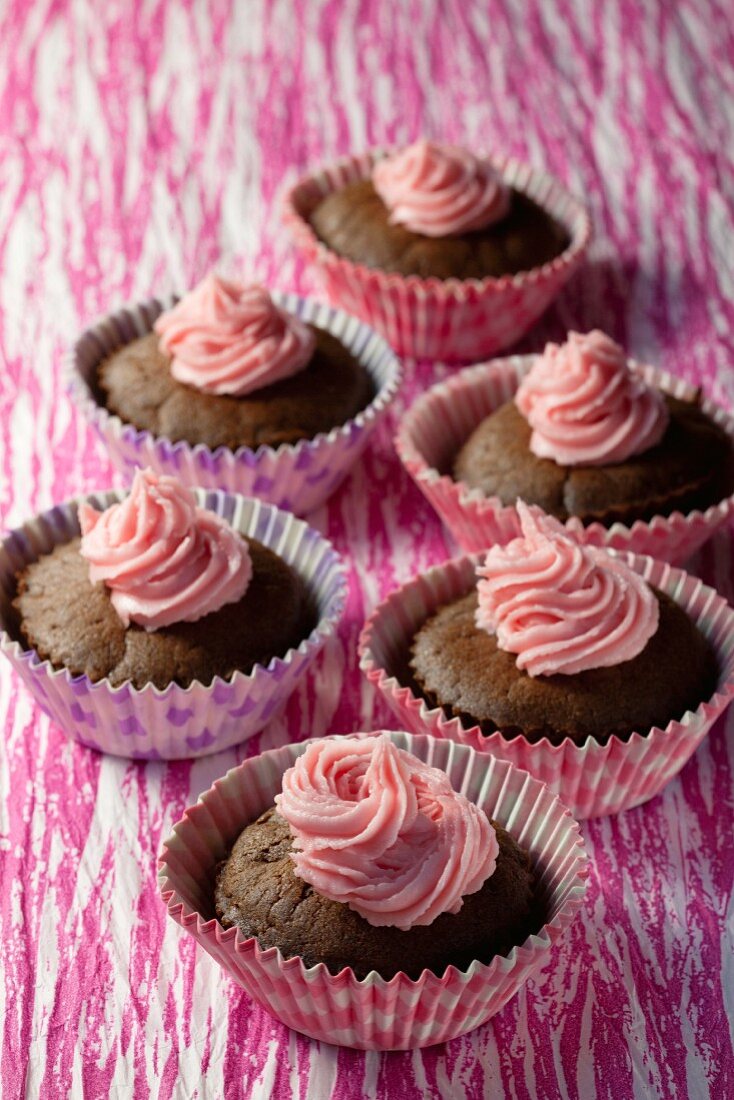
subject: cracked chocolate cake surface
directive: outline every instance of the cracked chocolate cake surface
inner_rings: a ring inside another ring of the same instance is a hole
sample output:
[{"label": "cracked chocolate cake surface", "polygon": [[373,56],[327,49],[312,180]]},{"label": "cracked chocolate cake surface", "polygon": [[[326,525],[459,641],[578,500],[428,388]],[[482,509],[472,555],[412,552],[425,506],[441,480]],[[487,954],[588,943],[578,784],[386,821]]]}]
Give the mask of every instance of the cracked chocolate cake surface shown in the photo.
[{"label": "cracked chocolate cake surface", "polygon": [[19,640],[57,667],[64,667],[76,675],[85,674],[95,681],[107,677],[114,687],[128,681],[140,689],[150,682],[162,689],[173,681],[185,687],[195,680],[208,685],[216,675],[226,680],[236,670],[250,672],[255,664],[266,664],[275,656],[284,657],[289,647],[296,647],[310,632],[316,621],[303,580],[282,558],[256,540],[247,539],[254,573],[244,596],[193,622],[175,623],[150,632],[132,623],[126,628],[115,611],[105,584],[89,581],[89,563],[80,555],[78,538],[57,547],[21,572],[14,604]]},{"label": "cracked chocolate cake surface", "polygon": [[324,898],[294,873],[290,827],[273,807],[245,828],[218,869],[214,894],[215,911],[224,927],[237,926],[246,937],[255,936],[263,949],[278,947],[285,958],[300,956],[307,967],[323,962],[334,975],[349,966],[360,980],[373,970],[388,980],[401,971],[416,979],[424,969],[440,974],[451,964],[463,970],[475,959],[488,963],[495,954],[505,954],[543,924],[543,917],[535,896],[536,876],[528,854],[494,821],[499,847],[496,869],[477,893],[465,897],[459,913],[443,913],[431,924],[402,931],[392,926],[374,926],[343,903]]},{"label": "cracked chocolate cake surface", "polygon": [[499,729],[508,738],[520,735],[533,742],[545,737],[556,745],[568,737],[581,744],[588,735],[603,743],[614,735],[625,738],[635,731],[644,734],[654,726],[663,727],[711,697],[718,673],[712,648],[685,611],[667,595],[653,589],[659,605],[659,628],[636,657],[614,666],[588,669],[577,673],[532,676],[516,666],[516,655],[498,648],[496,636],[476,626],[477,590],[438,609],[416,633],[411,647],[410,664],[414,684],[432,706],[441,706],[449,717],[459,717],[467,727],[478,725],[487,736]]},{"label": "cracked chocolate cake surface", "polygon": [[615,464],[595,466],[563,466],[547,458],[537,458],[530,449],[531,428],[513,400],[502,405],[480,423],[455,456],[452,473],[455,478],[506,505],[514,505],[518,497],[563,521],[573,516],[588,524],[596,520],[608,526],[615,521],[627,523],[681,510],[703,509],[727,496],[734,487],[734,461],[730,436],[693,401],[685,401],[665,395],[671,419],[660,443],[644,452]]},{"label": "cracked chocolate cake surface", "polygon": [[264,444],[276,447],[284,443],[294,443],[340,426],[365,409],[376,393],[370,374],[344,345],[331,334],[312,325],[317,340],[314,353],[306,368],[290,377],[243,396],[208,394],[172,378],[169,356],[159,349],[158,335],[151,333],[120,347],[99,364],[95,385],[98,402],[129,424],[175,442],[184,441],[192,445],[203,444],[213,449],[221,446],[234,450],[241,446],[255,448]]},{"label": "cracked chocolate cake surface", "polygon": [[564,228],[526,194],[513,190],[509,214],[486,228],[442,237],[428,237],[391,222],[388,210],[368,178],[348,184],[326,196],[310,214],[310,223],[320,240],[334,252],[353,262],[389,273],[439,279],[455,278],[460,280],[499,277],[533,269],[555,258],[568,247],[569,238]]}]

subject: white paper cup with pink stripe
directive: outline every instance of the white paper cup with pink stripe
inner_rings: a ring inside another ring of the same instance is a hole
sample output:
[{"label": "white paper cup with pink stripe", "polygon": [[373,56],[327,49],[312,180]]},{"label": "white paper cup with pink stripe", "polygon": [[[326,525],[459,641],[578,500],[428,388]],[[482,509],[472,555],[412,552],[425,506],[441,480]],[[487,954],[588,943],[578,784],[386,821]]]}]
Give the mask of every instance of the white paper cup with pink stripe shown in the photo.
[{"label": "white paper cup with pink stripe", "polygon": [[[520,382],[537,358],[530,355],[498,359],[466,369],[446,381],[435,385],[418,398],[403,418],[395,438],[396,449],[404,466],[464,551],[472,552],[508,542],[521,532],[516,508],[452,478],[452,462],[463,444],[486,417],[514,396]],[[596,522],[584,526],[576,519],[567,520],[566,526],[581,543],[648,555],[678,564],[685,561],[734,515],[734,493],[701,511],[675,512],[626,525],[617,521],[608,527]],[[675,397],[691,401],[697,391],[685,381],[659,369],[629,360],[630,367],[641,374],[644,380]],[[734,444],[734,417],[706,398],[701,400],[701,410],[726,431]]]},{"label": "white paper cup with pink stripe", "polygon": [[488,965],[475,960],[465,972],[450,966],[441,976],[425,970],[417,981],[399,973],[388,982],[374,971],[360,981],[348,967],[335,976],[321,963],[308,968],[299,957],[285,959],[277,948],[261,949],[255,938],[245,938],[236,927],[225,931],[213,913],[214,873],[243,828],[272,804],[285,772],[310,742],[284,746],[249,759],[215,783],[183,817],[164,846],[160,861],[159,888],[170,916],[195,939],[251,997],[288,1026],[318,1040],[361,1049],[407,1049],[447,1041],[478,1026],[494,1015],[543,964],[582,903],[589,864],[577,823],[549,789],[505,762],[480,755],[467,746],[388,730],[392,742],[448,774],[453,786],[500,823],[530,854],[539,875],[539,895],[547,914],[544,926],[505,956],[496,956]]},{"label": "white paper cup with pink stripe", "polygon": [[361,155],[345,158],[301,179],[284,197],[284,220],[300,253],[312,265],[329,299],[378,330],[401,355],[453,362],[468,362],[483,358],[517,341],[531,328],[584,259],[591,236],[591,223],[587,210],[552,177],[504,156],[487,158],[504,182],[531,198],[565,227],[571,242],[559,256],[539,267],[512,275],[463,280],[402,276],[368,268],[339,256],[319,240],[310,223],[310,215],[324,197],[343,186],[369,177],[375,164],[393,150],[377,149]]},{"label": "white paper cup with pink stripe", "polygon": [[325,303],[291,294],[272,292],[273,300],[281,307],[335,336],[355,357],[373,379],[374,398],[358,415],[324,434],[274,447],[212,448],[169,439],[135,427],[106,409],[97,399],[95,379],[100,362],[123,345],[152,331],[156,318],[175,303],[176,298],[152,299],[115,311],[87,328],[72,348],[68,369],[69,392],[106,446],[115,466],[130,477],[137,467],[152,467],[157,473],[172,475],[189,488],[202,487],[256,497],[302,516],[320,505],[334,492],[365,448],[371,435],[387,411],[398,390],[401,377],[401,366],[389,346],[376,332],[352,316]]},{"label": "white paper cup with pink stripe", "polygon": [[613,735],[605,745],[589,737],[580,745],[568,738],[556,746],[545,738],[532,744],[520,735],[508,740],[498,731],[485,736],[478,725],[469,726],[426,702],[411,683],[408,665],[410,645],[417,630],[441,607],[468,594],[476,583],[476,567],[484,555],[477,554],[448,561],[417,577],[389,595],[368,620],[359,639],[360,666],[369,681],[378,688],[407,729],[454,741],[522,768],[547,785],[579,819],[613,814],[645,802],[659,793],[687,762],[712,726],[734,698],[734,611],[718,593],[694,576],[648,557],[618,554],[649,583],[674,599],[689,615],[713,647],[720,671],[714,695],[664,728],[636,731],[625,741]]},{"label": "white paper cup with pink stripe", "polygon": [[262,502],[216,491],[195,490],[198,503],[216,513],[242,534],[255,538],[277,554],[303,578],[318,623],[297,647],[248,673],[238,671],[225,680],[217,676],[208,686],[196,681],[186,687],[173,683],[161,690],[151,684],[138,688],[129,683],[114,687],[105,679],[97,681],[51,665],[21,643],[12,607],[18,572],[42,555],[79,535],[78,504],[85,500],[101,511],[124,498],[123,491],[101,492],[67,502],[35,517],[9,534],[0,542],[0,647],[41,708],[62,728],[69,738],[97,751],[138,759],[171,759],[197,757],[228,748],[252,736],[279,713],[340,619],[346,602],[347,582],[342,560],[327,539],[300,519]]}]

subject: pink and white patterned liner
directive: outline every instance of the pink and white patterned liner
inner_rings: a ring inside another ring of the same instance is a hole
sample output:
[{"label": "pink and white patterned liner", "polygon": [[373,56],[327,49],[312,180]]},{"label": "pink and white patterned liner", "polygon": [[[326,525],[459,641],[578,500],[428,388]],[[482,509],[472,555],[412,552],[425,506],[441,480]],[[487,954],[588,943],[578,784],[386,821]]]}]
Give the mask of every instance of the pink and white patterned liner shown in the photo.
[{"label": "pink and white patterned liner", "polygon": [[549,175],[506,157],[487,157],[504,182],[531,197],[567,229],[571,242],[564,252],[550,262],[526,272],[495,278],[458,280],[402,276],[368,268],[337,255],[317,238],[308,217],[322,198],[342,186],[369,177],[376,162],[395,150],[377,149],[359,156],[348,157],[303,178],[284,195],[284,220],[299,251],[314,268],[329,299],[376,328],[401,355],[453,362],[469,362],[488,356],[521,338],[541,315],[583,260],[591,238],[591,222],[586,208]]},{"label": "pink and white patterned liner", "polygon": [[387,731],[394,743],[448,773],[454,787],[486,810],[530,852],[540,872],[540,887],[549,913],[545,926],[506,956],[495,957],[488,966],[476,961],[464,972],[450,966],[441,976],[425,970],[417,981],[401,973],[387,981],[373,971],[362,981],[348,967],[334,977],[322,963],[308,968],[299,957],[285,959],[277,948],[261,950],[255,938],[244,938],[237,928],[225,931],[213,914],[212,898],[215,869],[245,825],[270,806],[281,785],[282,774],[304,750],[308,742],[282,747],[249,759],[216,782],[185,815],[163,847],[158,884],[169,915],[198,941],[251,997],[288,1026],[318,1040],[361,1049],[409,1049],[446,1041],[479,1026],[497,1012],[528,978],[538,971],[582,904],[589,863],[578,826],[567,810],[542,784],[504,762],[480,755],[467,747],[403,732]]},{"label": "pink and white patterned liner", "polygon": [[126,496],[122,491],[99,492],[58,506],[9,533],[0,544],[0,647],[42,709],[62,728],[69,738],[95,750],[135,759],[171,759],[196,757],[228,748],[253,736],[279,712],[341,618],[346,601],[347,583],[342,560],[327,539],[292,515],[259,501],[215,491],[196,490],[197,501],[228,521],[240,532],[255,538],[281,556],[303,578],[319,619],[310,635],[280,658],[273,658],[267,666],[256,665],[251,673],[236,672],[226,680],[216,677],[208,687],[197,681],[185,688],[174,683],[161,690],[151,684],[139,689],[128,683],[113,688],[107,679],[93,682],[85,675],[75,676],[24,648],[9,630],[17,572],[39,557],[80,534],[76,508],[82,499],[101,510]]},{"label": "pink and white patterned liner", "polygon": [[[400,460],[462,548],[470,552],[505,543],[521,532],[515,507],[456,480],[447,473],[458,450],[481,421],[502,404],[512,398],[522,378],[530,368],[536,356],[530,355],[498,359],[465,369],[447,381],[435,385],[421,395],[403,417],[394,441]],[[597,522],[585,527],[576,519],[568,520],[566,526],[580,542],[651,556],[675,563],[684,562],[734,515],[734,493],[703,511],[677,512],[628,525],[617,522],[607,528]],[[685,381],[659,369],[629,359],[629,364],[648,382],[677,398],[692,399],[697,390]],[[701,402],[702,410],[728,432],[734,445],[734,417],[704,397]]]},{"label": "pink and white patterned liner", "polygon": [[436,609],[467,594],[476,582],[475,567],[482,558],[481,553],[448,561],[417,577],[389,595],[367,621],[359,639],[360,666],[369,681],[378,687],[405,728],[470,746],[477,751],[514,764],[548,785],[578,819],[614,814],[642,803],[657,795],[681,769],[734,697],[734,611],[718,593],[694,576],[648,557],[619,553],[620,558],[685,609],[714,647],[720,670],[715,694],[668,726],[633,733],[627,742],[613,736],[604,746],[588,736],[583,746],[568,739],[554,746],[545,738],[533,745],[520,736],[508,741],[499,731],[485,737],[478,726],[466,728],[459,718],[448,718],[441,708],[433,708],[409,686],[408,653],[414,633]]},{"label": "pink and white patterned liner", "polygon": [[124,344],[150,332],[157,317],[177,300],[175,296],[144,301],[109,314],[85,330],[72,349],[68,366],[68,390],[107,447],[113,463],[129,477],[136,467],[150,466],[159,473],[170,474],[189,487],[200,486],[259,498],[302,516],[319,506],[335,491],[365,447],[374,428],[384,416],[398,390],[401,377],[401,367],[391,349],[378,334],[351,315],[315,300],[273,291],[274,302],[332,334],[346,346],[370,374],[376,391],[372,402],[354,418],[324,434],[275,447],[268,446],[212,449],[204,445],[174,442],[128,424],[96,402],[93,388],[93,377],[100,361]]}]

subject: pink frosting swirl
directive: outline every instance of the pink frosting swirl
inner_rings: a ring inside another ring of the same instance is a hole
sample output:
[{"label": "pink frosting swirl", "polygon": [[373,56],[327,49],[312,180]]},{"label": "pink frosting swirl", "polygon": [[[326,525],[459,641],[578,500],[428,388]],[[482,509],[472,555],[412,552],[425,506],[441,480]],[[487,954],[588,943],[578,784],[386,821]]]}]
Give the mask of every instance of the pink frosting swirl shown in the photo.
[{"label": "pink frosting swirl", "polygon": [[244,286],[210,274],[170,310],[163,313],[155,323],[161,349],[172,357],[171,372],[175,379],[207,393],[242,396],[294,375],[304,368],[312,357],[315,341],[313,331],[298,318],[275,305],[266,289],[258,285]]},{"label": "pink frosting swirl", "polygon": [[539,507],[517,502],[523,535],[502,546],[492,546],[478,570],[476,626],[496,635],[500,649],[518,655],[516,665],[532,676],[577,673],[583,670],[618,665],[639,655],[658,628],[659,604],[648,584],[629,567],[600,548],[578,545],[558,521],[544,513]]},{"label": "pink frosting swirl", "polygon": [[151,469],[136,472],[129,496],[101,512],[84,503],[78,508],[82,534],[81,553],[89,562],[91,582],[103,581],[109,589],[112,604],[125,627],[132,621],[151,631],[176,622],[193,622],[244,595],[253,573],[248,544],[231,526],[212,512],[198,507],[192,493],[170,477],[157,477]]},{"label": "pink frosting swirl", "polygon": [[551,459],[563,466],[582,465],[591,466],[619,463],[656,445],[665,432],[670,417],[662,394],[633,373],[629,368],[622,348],[601,331],[595,330],[587,334],[571,333],[564,345],[548,344],[518,388],[515,398],[517,406],[532,428],[530,449],[538,457]]},{"label": "pink frosting swirl", "polygon": [[499,848],[495,833],[485,813],[452,788],[446,774],[423,763],[382,736],[371,738],[314,741],[283,776],[282,793],[275,798],[280,813],[290,826],[294,839],[293,857],[296,873],[324,897],[346,904],[374,926],[391,925],[401,929],[430,924],[443,912],[458,913],[463,897],[477,891],[494,871]]},{"label": "pink frosting swirl", "polygon": [[390,223],[405,225],[411,231],[430,237],[441,237],[483,228],[503,218],[509,210],[510,191],[491,167],[464,150],[456,147],[420,140],[398,153],[379,161],[373,171],[372,178],[375,189],[390,212]]}]

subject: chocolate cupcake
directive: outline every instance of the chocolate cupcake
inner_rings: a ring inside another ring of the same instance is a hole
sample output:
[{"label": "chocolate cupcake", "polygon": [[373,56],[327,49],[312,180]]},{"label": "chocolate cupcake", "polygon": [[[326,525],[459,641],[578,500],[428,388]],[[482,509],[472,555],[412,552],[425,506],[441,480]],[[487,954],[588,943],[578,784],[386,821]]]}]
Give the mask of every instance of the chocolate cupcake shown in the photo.
[{"label": "chocolate cupcake", "polygon": [[262,950],[276,946],[285,958],[300,957],[307,967],[323,963],[333,975],[349,967],[360,981],[373,971],[388,981],[400,972],[416,980],[425,969],[440,976],[451,965],[463,971],[475,960],[485,962],[519,944],[544,923],[536,899],[536,876],[527,853],[479,808],[452,789],[446,774],[399,749],[384,735],[378,738],[315,741],[285,774],[276,805],[243,830],[217,872],[214,899],[217,915],[224,928],[237,926],[246,937],[256,936]]},{"label": "chocolate cupcake", "polygon": [[639,575],[603,550],[578,545],[556,520],[518,502],[523,535],[504,546],[492,547],[479,570],[477,589],[441,608],[418,629],[411,645],[410,666],[415,684],[428,702],[469,727],[478,726],[486,737],[498,730],[508,740],[520,735],[533,743],[544,738],[556,745],[568,738],[580,746],[589,737],[602,744],[614,737],[623,740],[680,719],[713,694],[719,670],[710,644],[681,607],[666,595],[649,587]]},{"label": "chocolate cupcake", "polygon": [[277,446],[315,437],[345,423],[366,407],[375,395],[371,375],[347,348],[329,332],[307,323],[275,304],[265,288],[257,286],[246,287],[211,275],[155,321],[155,331],[124,344],[99,362],[92,388],[100,404],[137,429],[178,442],[234,450],[241,447]]},{"label": "chocolate cupcake", "polygon": [[151,684],[160,689],[229,679],[236,670],[247,673],[298,646],[316,623],[302,579],[284,560],[257,540],[241,536],[214,513],[197,506],[193,494],[169,478],[138,471],[128,498],[101,513],[85,504],[78,509],[83,537],[59,545],[19,572],[14,607],[18,640],[54,666],[96,682],[105,679],[112,687],[128,683],[139,689]]},{"label": "chocolate cupcake", "polygon": [[607,526],[706,508],[728,496],[734,489],[734,465],[731,440],[726,431],[701,409],[698,401],[685,401],[654,389],[629,367],[622,348],[598,330],[585,335],[571,333],[566,345],[549,344],[520,384],[514,399],[500,406],[480,423],[457,453],[452,466],[455,479],[509,506],[518,498],[537,506],[562,521],[575,517],[586,525],[597,522]]},{"label": "chocolate cupcake", "polygon": [[571,243],[567,230],[527,194],[505,184],[491,164],[460,149],[423,140],[377,162],[371,177],[348,183],[325,196],[310,214],[310,222],[320,241],[339,256],[368,268],[405,276],[459,280],[497,278],[539,267],[560,255]]},{"label": "chocolate cupcake", "polygon": [[421,141],[399,150],[377,149],[327,165],[298,181],[285,197],[284,217],[303,259],[313,267],[329,299],[377,329],[400,355],[451,362],[470,362],[483,359],[523,337],[583,260],[591,235],[591,222],[586,208],[546,173],[501,156],[477,157],[455,147]]}]

